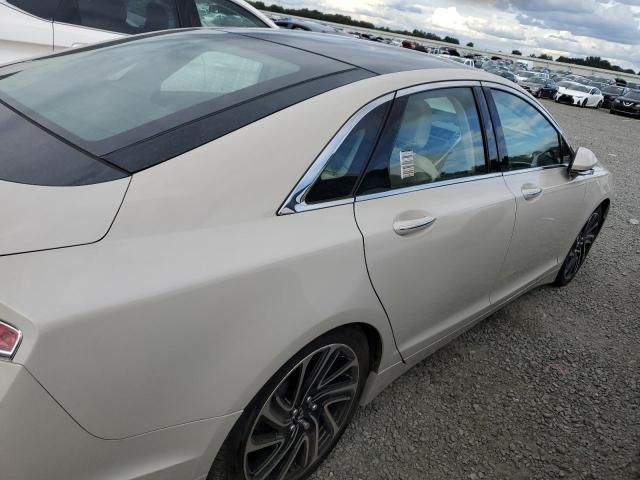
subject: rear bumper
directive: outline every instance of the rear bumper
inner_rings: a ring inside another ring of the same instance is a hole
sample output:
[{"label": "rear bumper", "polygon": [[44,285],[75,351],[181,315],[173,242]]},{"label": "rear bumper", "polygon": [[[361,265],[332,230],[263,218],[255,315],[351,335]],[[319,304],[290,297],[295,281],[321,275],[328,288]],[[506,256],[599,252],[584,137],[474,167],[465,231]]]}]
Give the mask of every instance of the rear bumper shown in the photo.
[{"label": "rear bumper", "polygon": [[191,480],[204,479],[216,454],[240,413],[165,429],[121,440],[103,440],[91,435],[81,428],[55,401],[31,375],[24,367],[0,360],[0,460],[2,480],[105,480],[109,479],[128,480]]}]

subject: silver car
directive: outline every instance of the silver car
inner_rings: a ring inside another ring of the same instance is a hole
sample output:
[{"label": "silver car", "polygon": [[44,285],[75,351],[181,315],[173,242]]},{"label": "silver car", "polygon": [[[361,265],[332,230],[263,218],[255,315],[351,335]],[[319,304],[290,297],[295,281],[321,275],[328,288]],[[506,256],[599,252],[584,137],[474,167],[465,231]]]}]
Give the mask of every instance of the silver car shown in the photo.
[{"label": "silver car", "polygon": [[0,68],[0,213],[0,475],[3,480],[75,479],[216,480],[305,479],[336,445],[358,406],[370,402],[393,380],[466,329],[530,289],[548,283],[564,286],[576,276],[608,214],[611,191],[609,174],[589,150],[572,148],[557,123],[534,98],[507,80],[415,52],[340,37],[263,29],[222,31],[198,29],[133,37]]}]

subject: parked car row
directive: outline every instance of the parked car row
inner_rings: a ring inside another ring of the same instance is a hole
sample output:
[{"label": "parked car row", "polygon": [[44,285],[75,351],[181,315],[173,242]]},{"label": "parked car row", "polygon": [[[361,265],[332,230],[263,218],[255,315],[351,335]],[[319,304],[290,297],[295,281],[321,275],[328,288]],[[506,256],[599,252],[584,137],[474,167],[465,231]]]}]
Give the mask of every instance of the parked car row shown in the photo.
[{"label": "parked car row", "polygon": [[628,84],[623,85],[618,81],[595,77],[583,77],[576,75],[567,75],[558,84],[558,91],[553,98],[557,102],[583,107],[608,108],[612,114],[619,113],[636,117],[640,117],[640,90],[629,87]]},{"label": "parked car row", "polygon": [[542,67],[534,67],[530,69],[524,65],[518,65],[500,60],[488,60],[482,64],[482,70],[510,79],[537,98],[548,98],[560,103],[564,103],[581,107],[602,108],[609,108],[612,113],[618,113],[640,117],[640,90],[632,88],[638,85],[618,79],[614,79],[594,76],[580,76],[565,70],[561,71],[555,71]]}]

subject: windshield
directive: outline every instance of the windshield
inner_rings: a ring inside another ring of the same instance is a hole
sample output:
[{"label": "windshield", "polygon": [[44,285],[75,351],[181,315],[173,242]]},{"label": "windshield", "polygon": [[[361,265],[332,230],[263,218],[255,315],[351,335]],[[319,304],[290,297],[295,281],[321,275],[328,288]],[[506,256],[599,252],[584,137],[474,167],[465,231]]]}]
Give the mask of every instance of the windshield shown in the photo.
[{"label": "windshield", "polygon": [[542,78],[538,77],[533,77],[528,80],[530,84],[531,83],[540,84],[544,84],[545,82]]},{"label": "windshield", "polygon": [[603,89],[603,93],[611,94],[616,95],[620,95],[624,92],[624,88],[620,87],[610,86]]},{"label": "windshield", "polygon": [[592,89],[589,87],[582,85],[576,85],[570,88],[573,90],[579,92],[590,93]]},{"label": "windshield", "polygon": [[196,7],[203,27],[266,27],[267,25],[261,20],[250,12],[229,0],[195,0]]},{"label": "windshield", "polygon": [[640,100],[640,91],[630,91],[626,96],[626,98],[629,98],[635,100]]}]

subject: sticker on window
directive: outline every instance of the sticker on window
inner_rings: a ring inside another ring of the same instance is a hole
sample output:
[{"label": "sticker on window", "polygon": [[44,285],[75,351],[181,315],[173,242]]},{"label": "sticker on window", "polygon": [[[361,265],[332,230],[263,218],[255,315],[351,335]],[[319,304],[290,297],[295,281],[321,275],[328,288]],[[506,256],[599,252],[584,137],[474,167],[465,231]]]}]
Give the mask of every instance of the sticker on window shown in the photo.
[{"label": "sticker on window", "polygon": [[415,156],[413,151],[401,151],[400,154],[401,179],[410,178],[415,175],[415,162],[414,158]]}]

